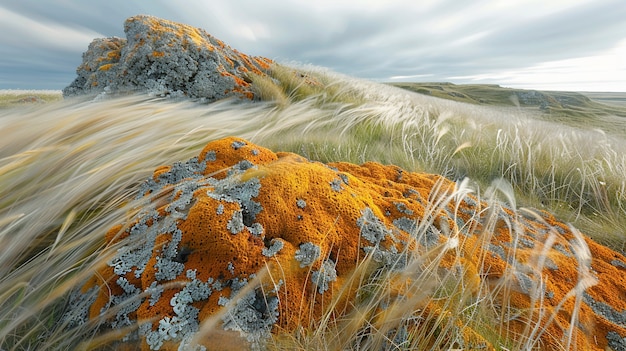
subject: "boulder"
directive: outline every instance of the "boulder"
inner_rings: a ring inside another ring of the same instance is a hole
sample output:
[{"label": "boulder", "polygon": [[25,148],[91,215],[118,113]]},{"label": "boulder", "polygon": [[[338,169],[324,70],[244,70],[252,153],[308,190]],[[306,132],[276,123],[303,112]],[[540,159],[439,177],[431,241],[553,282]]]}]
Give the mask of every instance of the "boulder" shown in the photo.
[{"label": "boulder", "polygon": [[[258,349],[273,333],[292,332],[303,326],[316,325],[322,317],[339,318],[349,315],[372,291],[372,286],[388,288],[385,299],[379,298],[371,328],[401,312],[403,320],[389,330],[397,343],[409,342],[412,330],[437,327],[424,322],[425,313],[439,323],[456,317],[446,349],[495,349],[495,344],[486,331],[523,343],[525,337],[532,341],[527,345],[545,350],[562,350],[564,345],[581,350],[626,350],[626,257],[585,237],[547,212],[516,210],[497,200],[487,201],[440,175],[407,172],[398,167],[369,162],[362,165],[314,162],[292,153],[276,153],[242,139],[232,137],[208,143],[196,158],[159,168],[141,185],[137,198],[146,203],[132,220],[111,229],[105,239],[111,245],[119,245],[117,252],[72,298],[73,324],[103,317],[106,328],[124,331],[124,340],[139,340],[145,350],[162,350],[216,342],[205,336],[195,341],[193,337],[209,319],[217,329],[238,336]],[[490,306],[483,330],[449,312],[459,294],[469,306],[463,312],[486,304]],[[378,277],[387,277],[385,283],[370,284]],[[391,311],[398,302],[403,311]],[[367,264],[367,275],[358,269]],[[329,306],[342,313],[328,313]]]},{"label": "boulder", "polygon": [[232,96],[245,99],[254,99],[250,86],[249,73],[264,74],[269,68],[272,61],[266,58],[248,56],[233,49],[201,29],[146,15],[137,15],[126,20],[124,26],[126,39],[114,37],[94,40],[83,55],[83,62],[77,67],[77,78],[63,90],[64,96],[110,92],[140,91],[165,96],[183,96],[211,101]]}]

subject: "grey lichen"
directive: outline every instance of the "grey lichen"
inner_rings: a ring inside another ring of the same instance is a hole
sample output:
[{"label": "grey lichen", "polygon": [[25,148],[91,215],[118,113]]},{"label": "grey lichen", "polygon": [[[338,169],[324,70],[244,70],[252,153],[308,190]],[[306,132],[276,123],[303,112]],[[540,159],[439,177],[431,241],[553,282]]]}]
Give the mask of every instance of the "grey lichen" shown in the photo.
[{"label": "grey lichen", "polygon": [[119,276],[126,274],[135,268],[134,274],[136,278],[139,278],[143,272],[152,254],[152,249],[154,245],[156,238],[159,233],[159,225],[154,225],[150,227],[145,224],[145,218],[130,228],[130,236],[135,240],[134,245],[125,245],[118,249],[116,256],[108,263],[114,269],[114,273]]},{"label": "grey lichen", "polygon": [[614,331],[609,331],[607,334],[606,339],[607,337],[608,344],[613,350],[618,351],[626,351],[626,336],[622,337],[616,332]]},{"label": "grey lichen", "polygon": [[557,243],[553,245],[553,248],[567,257],[573,257],[570,249],[568,248],[559,243]]},{"label": "grey lichen", "polygon": [[70,327],[77,327],[82,325],[88,321],[88,316],[90,307],[95,301],[98,295],[99,289],[96,285],[84,293],[79,290],[76,290],[72,292],[69,299],[70,303],[66,311],[60,320],[67,322]]},{"label": "grey lichen", "polygon": [[[182,232],[176,228],[171,234],[171,239],[164,247],[161,253],[161,255],[156,257],[157,262],[154,266],[156,269],[155,278],[158,280],[172,280],[174,279],[183,272],[185,267],[183,262],[179,262],[179,244],[182,239]],[[169,233],[165,233],[162,235],[166,235]]]},{"label": "grey lichen", "polygon": [[244,228],[245,226],[243,222],[243,212],[241,211],[235,211],[230,219],[227,224],[227,229],[233,234],[237,234],[241,232]]},{"label": "grey lichen", "polygon": [[187,216],[187,211],[192,205],[194,201],[194,191],[203,186],[206,185],[205,182],[192,180],[188,180],[177,184],[174,188],[174,194],[178,194],[178,198],[170,200],[170,204],[166,207],[166,211],[169,212],[171,217],[175,219],[181,219],[185,220]]},{"label": "grey lichen", "polygon": [[[113,329],[122,328],[134,324],[129,315],[137,310],[141,303],[141,299],[139,296],[142,290],[132,284],[124,277],[119,277],[115,283],[122,288],[124,292],[122,295],[111,295],[109,305],[121,307],[117,309],[115,318],[109,322]],[[107,309],[106,305],[103,309]]]},{"label": "grey lichen", "polygon": [[360,230],[360,235],[367,240],[376,245],[385,239],[386,236],[390,234],[390,231],[384,224],[373,212],[370,207],[368,207],[361,211],[362,216],[357,219],[356,223]]},{"label": "grey lichen", "polygon": [[147,179],[140,187],[138,192],[137,199],[141,199],[146,193],[157,194],[168,185],[176,184],[180,183],[184,180],[199,180],[204,177],[203,172],[206,168],[206,161],[198,162],[198,158],[195,157],[185,162],[176,162],[171,166],[169,171],[159,174],[156,181],[152,177]]},{"label": "grey lichen", "polygon": [[405,203],[399,202],[394,202],[394,204],[397,210],[401,213],[408,215],[413,215],[414,213],[412,210],[407,207]]},{"label": "grey lichen", "polygon": [[253,235],[260,237],[262,236],[264,232],[264,228],[263,227],[260,223],[256,222],[257,223],[254,223],[250,226],[247,227],[248,231]]},{"label": "grey lichen", "polygon": [[298,207],[302,209],[304,209],[306,206],[306,201],[302,199],[298,199],[296,202],[297,207]]},{"label": "grey lichen", "polygon": [[528,275],[525,273],[517,271],[515,271],[515,277],[517,278],[518,284],[522,292],[528,295],[530,295],[536,287],[535,281]]},{"label": "grey lichen", "polygon": [[393,220],[393,224],[395,227],[408,233],[414,235],[416,234],[417,225],[416,221],[406,217],[401,217]]},{"label": "grey lichen", "polygon": [[440,232],[437,228],[432,225],[422,227],[418,230],[418,222],[405,217],[401,217],[393,221],[394,226],[410,234],[415,237],[419,240],[421,244],[428,248],[432,247],[438,244],[441,236]]},{"label": "grey lichen", "polygon": [[330,288],[329,283],[337,280],[337,273],[335,268],[335,264],[332,260],[328,259],[324,261],[319,270],[313,271],[311,275],[312,283],[317,287],[318,293],[322,294]]},{"label": "grey lichen", "polygon": [[226,297],[222,296],[221,295],[218,299],[217,303],[219,306],[223,306],[223,307],[227,305],[230,301],[231,300]]},{"label": "grey lichen", "polygon": [[156,257],[157,261],[154,266],[157,270],[155,274],[155,279],[161,281],[174,279],[183,272],[185,267],[183,263],[175,262],[168,258]]},{"label": "grey lichen", "polygon": [[300,262],[300,266],[301,268],[312,265],[320,256],[321,252],[321,248],[317,245],[311,242],[307,242],[300,245],[298,249],[295,254],[295,259]]},{"label": "grey lichen", "polygon": [[164,291],[164,289],[163,285],[159,284],[155,281],[153,281],[150,286],[146,289],[146,292],[151,295],[150,296],[149,302],[150,306],[154,306],[159,300],[161,296]]},{"label": "grey lichen", "polygon": [[339,173],[338,175],[341,180],[345,185],[349,185],[349,178],[346,174],[342,173]]},{"label": "grey lichen", "polygon": [[[124,336],[124,340],[143,337],[151,350],[160,350],[167,341],[172,341],[184,348],[191,347],[192,334],[198,329],[198,309],[193,304],[199,301],[207,300],[212,293],[222,291],[224,287],[230,287],[233,294],[247,284],[247,279],[234,278],[226,281],[210,278],[205,282],[198,279],[196,270],[186,270],[185,264],[193,251],[183,244],[183,233],[177,226],[178,221],[186,218],[188,211],[194,203],[194,192],[201,188],[207,188],[207,194],[218,201],[215,211],[219,214],[228,213],[231,217],[227,222],[226,229],[235,234],[247,229],[254,235],[263,237],[264,227],[254,219],[263,208],[259,203],[253,200],[259,193],[261,186],[259,179],[251,178],[242,182],[238,175],[255,166],[250,162],[240,162],[231,175],[223,179],[204,178],[205,162],[215,160],[218,155],[210,150],[201,163],[195,158],[183,163],[176,163],[169,171],[160,174],[156,181],[151,178],[142,185],[138,197],[158,193],[167,186],[173,190],[165,195],[169,205],[165,207],[165,216],[161,217],[154,207],[148,203],[136,216],[134,224],[127,230],[128,236],[124,240],[117,253],[108,263],[119,278],[114,282],[124,292],[119,295],[112,295],[108,303],[102,308],[101,313],[115,311],[108,323],[115,329],[124,328],[138,322],[132,317],[143,301],[153,307],[162,299],[168,281],[186,282],[184,286],[170,298],[172,313],[153,322],[141,323],[138,328]],[[259,334],[266,335],[276,320],[278,298],[269,298],[266,308],[255,300],[260,326],[255,327],[251,321],[244,329],[255,340],[260,340]],[[95,300],[97,288],[85,294],[76,291],[71,301],[77,306],[72,314],[65,319],[77,326],[87,320],[89,306]],[[154,281],[144,289],[129,282],[131,273],[136,279],[141,277],[151,259],[154,259]],[[320,256],[320,250],[305,246],[301,253],[303,262],[310,265]],[[263,253],[270,258],[283,248],[284,244],[281,240],[273,240]],[[237,271],[231,262],[227,270],[234,276]],[[232,207],[225,207],[227,203],[238,204],[239,210],[232,211]],[[244,143],[235,142],[233,147],[240,148]],[[219,302],[226,303],[228,297],[223,297]]]},{"label": "grey lichen", "polygon": [[192,281],[185,283],[185,286],[170,299],[170,304],[175,315],[173,316],[165,316],[157,321],[156,330],[152,330],[153,323],[146,323],[139,326],[139,334],[145,337],[146,342],[151,350],[159,350],[163,345],[165,341],[174,341],[180,345],[179,349],[193,349],[192,347],[203,349],[203,347],[198,345],[191,345],[192,336],[197,332],[199,325],[198,318],[199,310],[191,304],[195,302],[205,300],[211,295],[211,290],[209,286],[209,282],[203,282],[197,279],[197,272],[194,270],[187,270],[185,276]]},{"label": "grey lichen", "polygon": [[616,267],[626,269],[626,263],[620,260],[616,259],[615,259],[610,262],[611,264],[612,265]]},{"label": "grey lichen", "polygon": [[331,181],[330,184],[332,190],[338,192],[342,191],[344,189],[341,179],[335,179]]},{"label": "grey lichen", "polygon": [[503,247],[501,246],[490,243],[488,246],[488,249],[494,256],[498,255],[501,259],[506,261],[506,253]]},{"label": "grey lichen", "polygon": [[205,161],[212,162],[216,161],[217,159],[217,155],[215,151],[211,150],[209,150],[205,155]]},{"label": "grey lichen", "polygon": [[281,250],[284,246],[284,244],[282,240],[278,239],[272,239],[270,243],[271,243],[270,247],[262,249],[262,254],[267,257],[271,257],[273,256]]},{"label": "grey lichen", "polygon": [[222,318],[224,330],[228,330],[239,331],[241,336],[245,338],[251,345],[253,350],[261,350],[271,335],[271,330],[278,320],[279,314],[278,308],[279,304],[279,300],[276,294],[280,286],[276,286],[273,291],[265,292],[262,288],[257,288],[243,295],[236,295],[237,291],[233,288],[233,295],[232,299],[236,299]]},{"label": "grey lichen", "polygon": [[597,314],[603,317],[612,323],[623,326],[626,326],[626,310],[622,310],[621,312],[617,311],[611,306],[607,304],[600,301],[596,301],[593,297],[586,292],[584,292],[583,295],[584,302]]},{"label": "grey lichen", "polygon": [[228,330],[239,331],[251,344],[254,349],[260,349],[270,336],[271,329],[278,319],[278,298],[274,296],[265,298],[257,296],[254,292],[251,292],[238,300],[234,308],[223,318],[223,329]]},{"label": "grey lichen", "polygon": [[237,150],[246,145],[246,143],[242,141],[234,141],[231,145],[231,147],[235,150]]},{"label": "grey lichen", "polygon": [[260,204],[252,199],[258,196],[261,186],[259,179],[254,177],[241,183],[236,177],[228,177],[220,180],[210,178],[208,183],[213,187],[213,191],[209,191],[207,195],[219,201],[224,201],[239,204],[242,210],[242,218],[243,224],[250,227],[254,223],[256,216],[263,208]]},{"label": "grey lichen", "polygon": [[517,240],[519,244],[520,244],[528,248],[534,248],[535,244],[535,242],[527,237],[520,236]]},{"label": "grey lichen", "polygon": [[367,246],[362,248],[366,255],[372,255],[373,260],[381,265],[387,269],[394,271],[400,270],[404,268],[408,265],[410,259],[409,255],[405,252],[398,252],[396,248],[393,245],[389,250],[383,249],[379,246]]},{"label": "grey lichen", "polygon": [[544,263],[545,267],[546,267],[551,270],[558,270],[559,267],[558,266],[550,257],[545,257],[545,259]]}]

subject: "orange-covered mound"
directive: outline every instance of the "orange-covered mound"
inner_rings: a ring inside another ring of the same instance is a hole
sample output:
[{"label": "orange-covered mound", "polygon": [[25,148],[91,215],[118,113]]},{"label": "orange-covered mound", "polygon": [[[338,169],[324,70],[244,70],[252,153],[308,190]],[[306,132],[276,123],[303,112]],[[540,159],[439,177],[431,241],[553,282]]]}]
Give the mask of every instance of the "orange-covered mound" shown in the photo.
[{"label": "orange-covered mound", "polygon": [[[150,199],[151,206],[146,205],[129,225],[111,228],[106,240],[122,244],[116,255],[73,297],[78,311],[81,303],[89,306],[83,318],[95,318],[108,312],[108,326],[117,329],[139,324],[138,329],[130,329],[127,339],[141,339],[144,349],[171,349],[209,340],[192,340],[201,322],[217,315],[222,329],[237,332],[253,345],[259,346],[275,331],[292,331],[319,319],[341,290],[347,289],[339,303],[349,310],[358,285],[346,284],[358,263],[371,256],[379,270],[404,270],[425,257],[443,253],[436,262],[443,272],[457,272],[466,289],[477,298],[486,295],[502,302],[501,319],[492,325],[510,338],[529,334],[525,328],[538,324],[537,346],[547,350],[558,350],[569,341],[580,350],[624,350],[626,331],[626,257],[587,239],[581,241],[568,227],[546,213],[525,216],[499,203],[488,204],[464,192],[455,192],[455,183],[440,176],[407,172],[397,167],[368,163],[360,166],[346,163],[321,164],[290,153],[276,153],[235,137],[210,142],[195,159],[160,168],[142,185],[138,198]],[[462,326],[454,346],[493,349],[493,345]],[[435,299],[422,308],[439,312],[443,307]],[[399,297],[410,294],[397,281]],[[578,322],[570,328],[570,320],[578,312]],[[587,247],[591,258],[584,259]]]}]

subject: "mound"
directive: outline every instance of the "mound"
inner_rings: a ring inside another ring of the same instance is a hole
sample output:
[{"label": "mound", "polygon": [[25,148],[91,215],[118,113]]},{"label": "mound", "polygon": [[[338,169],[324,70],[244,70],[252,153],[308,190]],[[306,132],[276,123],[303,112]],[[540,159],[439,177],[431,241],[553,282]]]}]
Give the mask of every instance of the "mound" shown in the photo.
[{"label": "mound", "polygon": [[63,90],[64,96],[110,92],[140,91],[162,95],[185,96],[193,98],[203,98],[210,101],[232,96],[249,99],[254,98],[247,75],[250,71],[262,75],[269,67],[271,60],[261,57],[250,57],[231,48],[201,29],[145,15],[139,15],[126,20],[124,26],[126,39],[114,37],[94,40],[83,55],[83,61],[77,69],[77,78]]},{"label": "mound", "polygon": [[[274,333],[288,332],[319,322],[330,306],[348,316],[367,296],[366,283],[391,271],[386,298],[376,300],[379,319],[400,302],[405,317],[385,332],[398,344],[406,343],[415,329],[430,327],[421,323],[425,310],[439,320],[450,319],[443,287],[454,286],[473,304],[490,298],[495,316],[489,328],[508,338],[536,337],[540,349],[558,350],[569,341],[580,350],[624,350],[626,343],[626,257],[581,236],[549,214],[514,211],[503,203],[482,201],[441,176],[407,172],[397,167],[378,164],[318,163],[290,153],[276,153],[236,137],[210,142],[195,159],[158,168],[141,187],[137,198],[147,200],[132,222],[112,228],[106,236],[107,243],[121,245],[115,255],[73,296],[73,323],[102,318],[107,328],[123,331],[124,340],[140,340],[144,349],[159,350],[187,347],[197,342],[211,348],[215,341],[207,333],[194,340],[203,323],[211,321],[231,339],[239,335],[254,347],[259,347]],[[468,322],[449,330],[447,346],[463,349],[494,349],[494,342]],[[369,275],[355,282],[354,273],[358,265],[367,263]],[[431,282],[425,281],[423,273],[434,266]],[[429,298],[411,299],[420,294]]]}]

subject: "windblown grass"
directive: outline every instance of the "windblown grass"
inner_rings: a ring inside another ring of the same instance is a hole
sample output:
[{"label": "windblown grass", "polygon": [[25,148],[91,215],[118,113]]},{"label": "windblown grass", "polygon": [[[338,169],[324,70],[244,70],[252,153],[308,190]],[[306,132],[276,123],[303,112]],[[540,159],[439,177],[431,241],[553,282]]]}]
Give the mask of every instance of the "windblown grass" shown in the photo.
[{"label": "windblown grass", "polygon": [[[378,161],[411,170],[438,173],[457,180],[470,177],[474,188],[460,187],[460,192],[485,190],[494,179],[506,179],[514,190],[506,196],[524,206],[544,208],[571,222],[598,241],[624,253],[626,238],[626,140],[590,128],[582,129],[539,120],[510,110],[448,102],[311,68],[299,69],[320,85],[310,85],[288,68],[277,67],[258,93],[275,101],[255,103],[224,101],[206,105],[133,96],[96,101],[68,100],[22,109],[11,108],[0,110],[0,339],[0,348],[9,350],[90,348],[88,340],[102,338],[97,332],[97,323],[70,329],[58,321],[69,293],[116,249],[104,247],[103,234],[114,224],[122,223],[137,204],[129,200],[139,185],[157,166],[194,157],[208,141],[234,134],[278,151],[292,151],[320,161]],[[506,284],[497,290],[502,294],[469,294],[470,280],[452,278],[435,269],[441,253],[457,249],[448,245],[420,255],[407,271],[379,273],[368,258],[355,270],[351,283],[361,285],[363,293],[354,300],[354,311],[347,314],[328,305],[328,319],[303,324],[303,330],[294,334],[279,333],[268,347],[279,349],[374,349],[381,345],[393,349],[454,348],[456,333],[469,330],[506,350],[534,348],[542,331],[536,329],[538,318],[550,318],[530,311],[526,316],[529,329],[522,335],[508,335],[492,321],[509,319],[506,298]],[[405,289],[415,297],[392,307],[388,315],[381,315],[377,308],[389,295],[396,281],[411,278]],[[411,345],[394,345],[393,334],[409,332]],[[431,302],[447,315],[429,308],[415,309]],[[411,328],[416,322],[433,328]],[[488,291],[479,285],[477,291]]]}]

